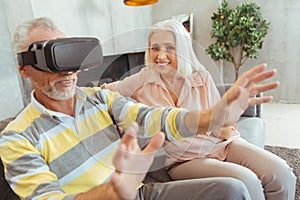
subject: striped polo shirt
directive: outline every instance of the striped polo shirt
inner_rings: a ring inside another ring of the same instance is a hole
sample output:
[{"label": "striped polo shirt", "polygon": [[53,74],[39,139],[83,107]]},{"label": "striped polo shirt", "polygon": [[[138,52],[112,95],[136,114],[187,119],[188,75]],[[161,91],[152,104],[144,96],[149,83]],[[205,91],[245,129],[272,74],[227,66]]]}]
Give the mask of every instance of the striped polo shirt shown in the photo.
[{"label": "striped polo shirt", "polygon": [[[5,167],[5,176],[13,190],[23,199],[72,199],[78,193],[87,191],[109,180],[114,171],[112,159],[120,140],[120,136],[112,119],[125,130],[133,120],[140,125],[138,138],[149,138],[160,130],[164,132],[167,139],[171,141],[178,140],[191,135],[184,123],[184,117],[187,111],[183,109],[173,108],[151,108],[111,91],[98,88],[82,88],[76,87],[76,100],[75,117],[49,110],[37,102],[33,96],[30,104],[20,113],[16,119],[7,126],[0,136],[0,155]],[[184,137],[178,133],[185,133]]]}]

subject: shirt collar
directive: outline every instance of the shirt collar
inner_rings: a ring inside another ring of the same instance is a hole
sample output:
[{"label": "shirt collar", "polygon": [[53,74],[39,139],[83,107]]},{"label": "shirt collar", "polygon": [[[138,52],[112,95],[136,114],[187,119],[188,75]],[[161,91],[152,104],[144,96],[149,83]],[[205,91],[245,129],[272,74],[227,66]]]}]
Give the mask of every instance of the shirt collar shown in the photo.
[{"label": "shirt collar", "polygon": [[[43,114],[49,115],[53,117],[62,117],[66,116],[66,114],[59,112],[53,111],[47,108],[37,101],[34,95],[34,89],[31,93],[31,103],[34,108]],[[75,92],[76,108],[79,104],[78,101],[85,101],[87,98],[87,94],[78,87],[76,86]]]}]

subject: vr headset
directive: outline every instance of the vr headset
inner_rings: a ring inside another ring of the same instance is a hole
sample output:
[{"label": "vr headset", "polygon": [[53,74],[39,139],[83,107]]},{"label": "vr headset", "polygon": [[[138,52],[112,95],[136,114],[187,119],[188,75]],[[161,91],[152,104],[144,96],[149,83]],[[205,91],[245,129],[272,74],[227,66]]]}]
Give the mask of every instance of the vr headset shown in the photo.
[{"label": "vr headset", "polygon": [[103,58],[102,49],[98,39],[96,38],[88,38],[74,37],[72,38],[62,38],[51,40],[41,41],[35,42],[31,44],[26,52],[22,52],[17,54],[17,58],[19,66],[31,65],[38,70],[52,72],[56,73],[63,72],[69,72],[76,71],[87,70],[91,68],[99,66],[102,64]]}]

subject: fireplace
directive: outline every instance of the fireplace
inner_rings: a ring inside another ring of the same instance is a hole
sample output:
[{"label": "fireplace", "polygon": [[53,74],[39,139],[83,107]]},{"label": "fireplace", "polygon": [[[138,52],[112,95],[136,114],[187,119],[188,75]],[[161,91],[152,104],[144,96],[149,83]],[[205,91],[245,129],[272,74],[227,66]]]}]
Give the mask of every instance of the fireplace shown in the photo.
[{"label": "fireplace", "polygon": [[99,86],[106,82],[111,82],[119,80],[124,78],[139,71],[143,67],[144,61],[144,52],[139,52],[135,53],[130,53],[122,54],[118,55],[104,56],[103,63],[101,66],[85,71],[79,72],[78,77],[78,86],[89,86],[87,87]]}]

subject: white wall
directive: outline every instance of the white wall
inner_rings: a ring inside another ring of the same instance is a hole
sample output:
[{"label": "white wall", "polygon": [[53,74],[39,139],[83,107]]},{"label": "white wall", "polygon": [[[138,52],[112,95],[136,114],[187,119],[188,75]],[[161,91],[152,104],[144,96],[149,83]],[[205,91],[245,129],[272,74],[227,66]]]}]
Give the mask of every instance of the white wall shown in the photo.
[{"label": "white wall", "polygon": [[4,2],[1,1],[0,4],[0,45],[0,92],[1,96],[0,101],[0,120],[5,118],[10,117],[18,113],[23,106],[23,103],[19,81],[19,78],[17,70],[16,63],[14,58],[14,54],[12,50],[12,46],[9,25],[11,23],[8,19],[6,13],[7,8],[4,6]]}]

